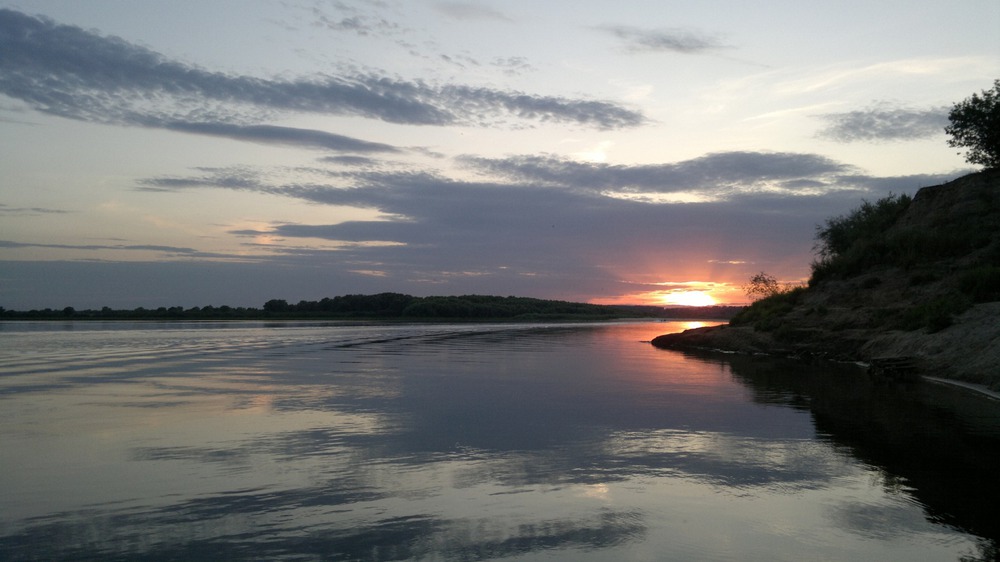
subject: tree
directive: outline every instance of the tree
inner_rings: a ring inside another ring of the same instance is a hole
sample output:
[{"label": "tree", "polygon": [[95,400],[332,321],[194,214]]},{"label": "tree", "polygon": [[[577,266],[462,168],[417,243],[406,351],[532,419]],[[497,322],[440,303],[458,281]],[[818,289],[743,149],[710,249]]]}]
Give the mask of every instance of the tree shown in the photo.
[{"label": "tree", "polygon": [[757,301],[769,297],[782,293],[782,289],[775,277],[764,272],[760,272],[750,278],[750,281],[743,288],[748,297],[753,301]]},{"label": "tree", "polygon": [[289,311],[290,307],[286,300],[282,299],[273,299],[268,301],[264,304],[263,309],[268,312],[284,312]]},{"label": "tree", "polygon": [[949,114],[950,125],[945,128],[945,132],[953,137],[947,141],[949,146],[954,147],[967,148],[966,161],[972,164],[982,165],[988,168],[1000,168],[1000,79],[996,79],[992,89],[983,91],[955,104]]}]

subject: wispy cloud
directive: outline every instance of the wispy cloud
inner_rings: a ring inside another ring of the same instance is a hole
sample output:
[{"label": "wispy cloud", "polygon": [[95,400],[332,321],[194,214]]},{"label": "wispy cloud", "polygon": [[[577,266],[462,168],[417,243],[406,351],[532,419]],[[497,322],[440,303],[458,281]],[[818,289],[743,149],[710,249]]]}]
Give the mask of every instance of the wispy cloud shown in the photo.
[{"label": "wispy cloud", "polygon": [[380,16],[374,12],[367,12],[340,2],[335,2],[332,6],[336,12],[336,16],[329,13],[322,6],[315,6],[311,8],[311,16],[315,26],[322,27],[337,32],[346,32],[356,34],[361,36],[394,34],[400,32],[403,28],[397,23]]},{"label": "wispy cloud", "polygon": [[162,123],[162,128],[189,133],[222,137],[238,140],[269,144],[287,145],[350,152],[381,152],[385,153],[400,152],[397,148],[386,144],[370,142],[332,133],[316,130],[267,125],[239,125],[214,122],[191,122],[171,121]]},{"label": "wispy cloud", "polygon": [[330,156],[321,158],[319,162],[346,166],[370,167],[380,165],[381,161],[371,158],[363,156],[347,155],[341,156]]},{"label": "wispy cloud", "polygon": [[515,75],[535,71],[534,67],[526,57],[512,56],[511,57],[499,58],[494,59],[491,63],[492,66],[499,68],[507,75]]},{"label": "wispy cloud", "polygon": [[107,245],[89,244],[84,245],[39,243],[26,243],[7,240],[0,240],[0,248],[37,248],[82,251],[109,250],[157,252],[176,257],[180,256],[206,258],[230,258],[235,256],[223,254],[203,252],[192,248],[157,245],[144,245],[138,244],[134,245],[120,244]]},{"label": "wispy cloud", "polygon": [[[403,124],[426,125],[494,125],[508,118],[563,123],[606,129],[634,127],[647,121],[641,113],[609,101],[566,98],[455,84],[436,85],[366,73],[313,76],[296,80],[272,79],[210,71],[165,57],[158,53],[115,37],[101,36],[90,31],[9,10],[0,10],[0,93],[25,102],[35,110],[67,118],[111,124],[156,127],[172,123],[198,123],[208,131],[210,122],[236,126],[256,125],[278,113],[313,113],[354,116]],[[229,130],[232,137],[252,136],[258,141],[277,136],[284,143],[316,132],[285,133]]]},{"label": "wispy cloud", "polygon": [[676,163],[627,166],[575,161],[545,156],[520,156],[501,159],[491,159],[467,156],[460,159],[470,167],[518,182],[530,182],[598,192],[608,191],[642,193],[662,193],[695,192],[704,196],[721,197],[740,192],[771,191],[794,193],[831,185],[836,176],[855,172],[852,167],[815,154],[756,152],[728,152],[711,154],[701,157]]},{"label": "wispy cloud", "polygon": [[490,7],[479,4],[467,2],[439,2],[433,5],[437,10],[454,19],[461,20],[489,20],[507,22],[512,22],[513,19],[499,11]]},{"label": "wispy cloud", "polygon": [[[837,192],[880,192],[908,190],[944,182],[966,171],[893,177],[869,176],[854,167],[814,153],[742,152],[717,153],[674,163],[642,165],[618,165],[570,160],[551,156],[513,156],[497,159],[462,155],[454,160],[484,178],[479,182],[458,180],[431,169],[392,170],[388,162],[369,157],[332,157],[320,159],[321,163],[337,164],[336,168],[300,168],[300,180],[274,184],[265,172],[252,167],[198,168],[199,174],[184,176],[161,176],[141,179],[136,189],[148,191],[173,191],[197,188],[214,188],[275,194],[325,204],[375,208],[398,217],[410,216],[413,206],[431,205],[454,212],[452,201],[479,201],[481,206],[522,207],[523,203],[501,201],[526,197],[571,197],[611,205],[620,193],[668,194],[685,193],[703,196],[702,201],[721,204],[755,198],[767,204],[826,196]],[[650,206],[650,199],[637,201]]]},{"label": "wispy cloud", "polygon": [[711,35],[697,30],[676,28],[662,29],[644,29],[630,26],[618,25],[602,25],[595,29],[611,34],[623,42],[627,51],[632,52],[672,52],[684,54],[698,54],[730,48]]},{"label": "wispy cloud", "polygon": [[66,210],[38,207],[11,207],[5,204],[0,204],[0,215],[5,216],[33,216],[53,214],[65,214],[71,212]]},{"label": "wispy cloud", "polygon": [[818,116],[828,124],[818,135],[823,138],[845,143],[863,141],[901,141],[921,139],[943,134],[944,128],[948,123],[948,108],[942,107],[923,109],[914,109],[903,107],[887,102],[879,102],[865,109],[840,113],[827,113]]}]

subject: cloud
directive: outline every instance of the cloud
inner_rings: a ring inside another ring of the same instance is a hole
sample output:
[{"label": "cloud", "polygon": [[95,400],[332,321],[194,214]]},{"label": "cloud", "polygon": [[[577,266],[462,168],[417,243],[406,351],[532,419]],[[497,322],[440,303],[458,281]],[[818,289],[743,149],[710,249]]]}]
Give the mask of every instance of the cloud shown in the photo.
[{"label": "cloud", "polygon": [[725,49],[731,47],[721,43],[715,38],[700,31],[676,28],[653,30],[620,25],[602,25],[595,29],[608,33],[623,41],[628,52],[672,52],[684,54],[698,54]]},{"label": "cloud", "polygon": [[5,216],[34,216],[50,214],[65,214],[71,212],[66,210],[37,207],[11,207],[5,204],[0,204],[0,215]]},{"label": "cloud", "polygon": [[439,2],[433,5],[440,12],[453,19],[466,21],[473,20],[487,20],[507,22],[513,22],[511,18],[492,8],[478,4],[466,2]]},{"label": "cloud", "polygon": [[[4,242],[0,248],[34,247],[72,250],[156,250],[172,253],[170,265],[151,265],[164,273],[163,284],[198,268],[199,280],[229,275],[217,293],[197,293],[205,302],[256,305],[270,298],[322,298],[335,285],[338,294],[398,291],[404,286],[410,294],[517,294],[574,300],[621,294],[623,287],[657,287],[667,279],[737,283],[762,269],[786,280],[805,275],[811,256],[816,224],[887,192],[911,192],[958,176],[874,177],[817,155],[772,153],[723,153],[658,166],[594,166],[551,158],[534,161],[525,157],[469,162],[485,175],[483,181],[458,181],[433,170],[385,169],[372,157],[370,166],[336,166],[301,171],[308,181],[295,177],[295,169],[198,168],[189,176],[147,178],[138,188],[162,193],[212,189],[271,194],[320,204],[377,209],[381,218],[327,224],[277,223],[261,228],[232,228],[229,234],[244,241],[251,254],[216,257],[190,248],[121,244],[73,246]],[[719,195],[712,201],[680,204],[653,204],[604,194],[617,181],[643,189],[700,188]],[[128,294],[136,306],[150,306],[148,284],[137,289],[124,280],[133,280],[144,265],[129,260],[115,270],[122,284],[97,300],[120,302]],[[76,307],[90,299],[70,286],[58,293],[21,283],[12,303],[47,302],[42,295],[62,294]],[[7,271],[78,271],[78,280],[88,266],[63,262],[21,263],[7,261]],[[171,305],[191,299],[171,286],[157,293]],[[710,186],[720,177],[738,188],[718,190]],[[250,243],[245,237],[265,236],[276,243]],[[779,188],[756,191],[761,183]],[[109,261],[101,272],[119,267]],[[750,164],[741,175],[737,163]],[[593,173],[597,178],[575,186]]]},{"label": "cloud", "polygon": [[499,68],[507,75],[516,75],[535,71],[535,68],[525,57],[514,56],[503,58],[495,58],[491,63],[492,66]]},{"label": "cloud", "polygon": [[163,123],[162,128],[177,131],[268,144],[288,145],[351,152],[401,152],[396,148],[390,145],[365,141],[345,136],[317,130],[267,125],[237,125],[225,123],[198,122],[183,122],[175,121]]},{"label": "cloud", "polygon": [[826,113],[818,116],[828,124],[818,135],[822,138],[846,143],[862,141],[873,141],[877,142],[917,140],[944,134],[944,128],[948,123],[948,108],[940,107],[925,109],[913,109],[895,106],[889,102],[879,102],[866,109],[841,113]]},{"label": "cloud", "polygon": [[331,156],[320,158],[320,162],[345,166],[359,166],[370,167],[378,165],[380,161],[369,157],[349,155],[344,155],[342,156]]},{"label": "cloud", "polygon": [[795,193],[829,186],[836,176],[855,171],[852,167],[815,154],[760,152],[727,152],[716,153],[677,163],[627,166],[573,161],[548,156],[520,156],[503,159],[490,159],[468,156],[460,159],[472,168],[520,182],[530,182],[598,192],[604,191],[661,194],[687,192],[710,197],[723,197],[734,193],[766,190]]},{"label": "cloud", "polygon": [[[611,102],[538,95],[457,84],[435,85],[372,74],[319,75],[295,80],[271,79],[215,72],[173,60],[119,38],[101,36],[84,29],[28,16],[12,10],[0,10],[0,93],[25,102],[35,110],[67,118],[111,124],[159,127],[172,123],[199,123],[209,130],[212,122],[238,126],[255,125],[277,113],[312,113],[353,116],[411,125],[493,125],[508,118],[572,124],[608,130],[642,125],[647,119],[639,112]],[[249,134],[259,140],[267,135],[232,130],[234,136]],[[286,131],[284,142],[292,136]]]},{"label": "cloud", "polygon": [[354,8],[337,2],[333,7],[346,14],[342,16],[331,16],[326,13],[319,6],[315,6],[310,10],[314,25],[338,32],[347,32],[362,36],[394,34],[402,30],[401,26],[391,21],[373,14],[368,14]]},{"label": "cloud", "polygon": [[[328,168],[322,175],[311,169],[309,181],[276,181],[271,174],[249,168],[206,168],[188,177],[148,178],[140,186],[157,190],[223,189],[271,194],[326,205],[374,209],[382,215],[379,220],[358,220],[329,224],[279,223],[267,228],[234,230],[229,234],[303,241],[300,247],[272,250],[297,263],[324,264],[333,269],[384,272],[384,281],[431,283],[458,291],[507,292],[529,286],[531,293],[567,298],[567,286],[582,298],[619,293],[621,282],[661,282],[665,270],[678,279],[743,278],[763,268],[792,279],[809,264],[815,226],[834,213],[854,207],[863,199],[881,196],[885,191],[912,191],[942,177],[875,178],[841,163],[814,154],[730,152],[673,163],[643,166],[620,166],[575,162],[549,157],[515,156],[503,159],[463,158],[465,165],[484,176],[481,181],[460,181],[433,170],[385,170],[378,166]],[[681,204],[655,204],[611,195],[623,191],[650,193],[696,192],[710,196],[705,201]],[[336,255],[316,245],[336,244]]]},{"label": "cloud", "polygon": [[482,64],[471,56],[464,54],[453,55],[441,54],[437,58],[442,61],[460,68],[465,69],[471,66],[474,67],[478,67]]},{"label": "cloud", "polygon": [[38,248],[81,251],[108,250],[143,251],[159,252],[175,256],[197,257],[204,258],[224,258],[237,257],[224,254],[202,252],[192,248],[157,245],[127,245],[123,244],[107,245],[80,245],[37,243],[25,243],[7,240],[0,240],[0,248]]},{"label": "cloud", "polygon": [[[702,197],[698,201],[722,205],[731,202],[786,206],[794,199],[812,199],[840,194],[900,192],[940,183],[966,172],[960,170],[947,174],[925,174],[885,178],[866,175],[856,168],[817,154],[737,151],[711,154],[675,163],[640,165],[616,165],[568,160],[551,156],[513,156],[497,159],[469,156],[455,158],[466,168],[480,174],[482,181],[458,181],[432,169],[390,170],[381,165],[385,162],[367,157],[328,157],[320,161],[339,165],[335,168],[298,168],[298,172],[309,180],[270,182],[267,174],[252,167],[196,168],[200,175],[151,177],[140,180],[137,189],[149,191],[173,191],[197,188],[215,188],[273,194],[324,204],[375,209],[398,218],[411,216],[414,204],[424,208],[418,215],[429,213],[443,217],[455,211],[468,218],[468,209],[455,208],[466,201],[487,211],[525,207],[526,200],[534,200],[535,208],[520,209],[519,216],[536,215],[540,219],[547,215],[534,209],[548,206],[544,200],[559,199],[551,211],[558,216],[568,200],[585,201],[585,206],[623,204],[622,193],[659,195],[688,194]],[[651,199],[630,199],[635,208],[651,206]]]},{"label": "cloud", "polygon": [[209,186],[234,190],[255,191],[263,189],[263,185],[258,179],[256,174],[252,169],[235,167],[225,168],[217,168],[204,167],[196,169],[206,174],[201,177],[167,177],[149,178],[139,181],[138,191],[174,191],[187,188]]},{"label": "cloud", "polygon": [[[187,260],[146,262],[138,261],[4,261],[4,307],[22,310],[52,306],[54,298],[58,306],[71,305],[78,308],[98,308],[107,305],[117,308],[220,305],[259,306],[272,298],[320,298],[333,295],[331,287],[350,292],[371,293],[399,290],[394,281],[345,273],[332,267],[321,270],[315,267],[302,267],[292,276],[282,262],[273,260],[267,262],[237,261],[218,262]],[[300,257],[302,266],[317,262],[314,256]]]},{"label": "cloud", "polygon": [[860,189],[879,194],[912,192],[920,188],[942,184],[950,180],[978,171],[971,168],[939,174],[916,174],[903,176],[885,177],[875,177],[863,175],[847,175],[840,178],[841,182],[855,186]]}]

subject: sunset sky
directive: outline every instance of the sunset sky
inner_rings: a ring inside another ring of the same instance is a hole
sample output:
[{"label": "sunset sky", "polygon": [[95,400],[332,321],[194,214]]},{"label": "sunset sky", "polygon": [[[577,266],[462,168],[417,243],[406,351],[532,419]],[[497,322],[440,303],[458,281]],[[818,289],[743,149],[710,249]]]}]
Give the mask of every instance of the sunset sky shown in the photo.
[{"label": "sunset sky", "polygon": [[925,1],[606,1],[256,0],[86,1],[0,0],[0,306],[11,309],[187,306],[258,306],[275,297],[294,302],[352,293],[398,292],[419,295],[494,294],[608,303],[718,302],[745,302],[740,285],[759,270],[791,283],[808,278],[816,224],[888,193],[910,193],[972,171],[943,134],[950,105],[989,87],[1000,74],[1000,3],[995,0]]}]

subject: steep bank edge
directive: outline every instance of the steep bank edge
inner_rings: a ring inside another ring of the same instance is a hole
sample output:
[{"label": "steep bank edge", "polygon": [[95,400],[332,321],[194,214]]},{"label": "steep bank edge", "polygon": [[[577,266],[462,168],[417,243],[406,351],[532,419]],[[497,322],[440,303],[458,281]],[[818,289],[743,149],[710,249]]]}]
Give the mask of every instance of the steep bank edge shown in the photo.
[{"label": "steep bank edge", "polygon": [[[752,354],[762,353],[788,356],[870,362],[872,358],[901,357],[913,358],[913,365],[919,374],[986,385],[995,390],[1000,388],[1000,302],[978,303],[954,318],[951,325],[933,333],[922,330],[903,330],[867,326],[863,318],[871,318],[878,309],[886,310],[887,300],[898,309],[918,305],[920,296],[903,297],[920,292],[912,287],[914,271],[891,266],[881,266],[849,278],[809,288],[797,307],[785,319],[781,331],[758,331],[749,326],[719,326],[660,336],[653,340],[653,346],[669,349],[711,350]],[[994,226],[1000,213],[997,196],[1000,191],[1000,172],[991,170],[959,178],[946,184],[920,189],[910,209],[899,221],[899,228],[957,228],[971,207],[985,201]],[[951,283],[974,261],[971,254],[929,264],[938,271],[948,271],[941,283]],[[1000,246],[1000,232],[992,228],[992,247]],[[869,290],[867,281],[877,277],[879,288]],[[829,308],[829,314],[821,319],[812,311]],[[859,293],[868,293],[868,297],[858,298]]]}]

